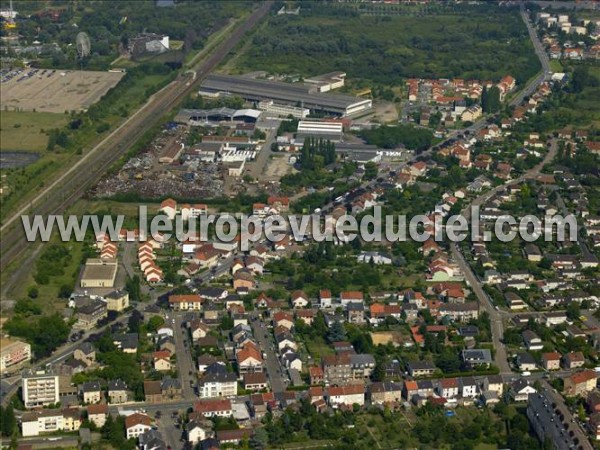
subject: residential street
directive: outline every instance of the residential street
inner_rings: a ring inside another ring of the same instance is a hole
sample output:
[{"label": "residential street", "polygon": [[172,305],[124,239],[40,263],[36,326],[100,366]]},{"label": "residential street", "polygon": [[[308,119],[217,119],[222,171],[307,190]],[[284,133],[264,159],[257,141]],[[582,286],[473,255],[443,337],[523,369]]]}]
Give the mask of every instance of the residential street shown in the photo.
[{"label": "residential street", "polygon": [[287,389],[283,381],[283,368],[282,368],[274,348],[274,341],[270,330],[263,321],[257,318],[256,320],[251,320],[252,327],[254,336],[263,352],[267,353],[266,354],[265,364],[272,390],[275,394],[276,398],[280,398],[281,394]]}]

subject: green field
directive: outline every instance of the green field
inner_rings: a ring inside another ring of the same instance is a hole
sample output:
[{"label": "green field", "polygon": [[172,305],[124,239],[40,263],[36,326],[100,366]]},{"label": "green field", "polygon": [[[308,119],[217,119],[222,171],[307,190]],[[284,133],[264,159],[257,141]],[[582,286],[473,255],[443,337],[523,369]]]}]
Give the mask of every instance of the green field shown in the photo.
[{"label": "green field", "polygon": [[420,15],[371,16],[361,15],[350,7],[305,2],[299,16],[272,16],[252,39],[252,44],[245,47],[237,59],[234,71],[263,70],[274,73],[307,76],[333,71],[345,71],[350,80],[358,79],[393,86],[402,85],[402,77],[455,77],[496,80],[509,73],[522,82],[534,75],[540,68],[524,24],[517,9],[500,8],[487,4],[483,7],[462,5],[440,11],[424,12]]},{"label": "green field", "polygon": [[563,67],[560,61],[556,60],[550,60],[550,65],[552,72],[557,73],[562,73],[563,71]]},{"label": "green field", "polygon": [[39,112],[22,112],[4,111],[0,113],[1,120],[0,127],[0,151],[44,151],[48,141],[48,137],[44,131],[56,128],[61,128],[68,122],[69,116],[62,114]]}]

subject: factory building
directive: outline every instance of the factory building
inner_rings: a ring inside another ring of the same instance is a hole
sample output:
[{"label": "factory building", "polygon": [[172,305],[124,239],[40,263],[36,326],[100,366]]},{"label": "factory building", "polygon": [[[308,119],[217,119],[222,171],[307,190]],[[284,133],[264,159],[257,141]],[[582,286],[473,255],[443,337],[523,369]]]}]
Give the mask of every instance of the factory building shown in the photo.
[{"label": "factory building", "polygon": [[214,97],[230,95],[242,97],[247,101],[258,103],[264,101],[272,101],[277,104],[288,105],[308,109],[315,112],[321,112],[332,115],[341,116],[353,116],[369,111],[372,107],[372,100],[359,98],[347,95],[339,94],[320,93],[318,84],[287,83],[278,81],[250,78],[246,76],[238,76],[211,74],[204,80],[199,91],[199,95]]}]

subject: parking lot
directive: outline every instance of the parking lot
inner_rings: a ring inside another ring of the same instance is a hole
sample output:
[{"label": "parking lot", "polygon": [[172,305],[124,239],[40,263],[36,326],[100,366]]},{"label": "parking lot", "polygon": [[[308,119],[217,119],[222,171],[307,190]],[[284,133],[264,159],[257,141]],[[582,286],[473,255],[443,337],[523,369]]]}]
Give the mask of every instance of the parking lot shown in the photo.
[{"label": "parking lot", "polygon": [[100,99],[106,92],[117,84],[125,74],[120,72],[81,71],[30,69],[5,69],[0,72],[0,109],[5,110],[31,111],[61,113],[69,111],[86,109]]}]

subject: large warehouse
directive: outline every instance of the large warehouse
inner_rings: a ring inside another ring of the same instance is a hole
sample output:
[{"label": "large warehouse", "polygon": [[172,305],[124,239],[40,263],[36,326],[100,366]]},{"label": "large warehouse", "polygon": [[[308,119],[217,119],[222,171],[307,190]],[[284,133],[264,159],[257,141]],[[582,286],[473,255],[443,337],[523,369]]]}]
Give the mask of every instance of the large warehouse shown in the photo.
[{"label": "large warehouse", "polygon": [[259,102],[266,100],[271,100],[276,103],[287,105],[297,106],[338,116],[350,116],[362,113],[372,108],[372,100],[359,98],[347,95],[340,94],[318,93],[316,86],[306,85],[299,83],[287,83],[278,81],[255,79],[243,76],[236,76],[212,74],[207,77],[201,86],[199,94],[206,96],[232,95],[239,96],[248,101]]}]

